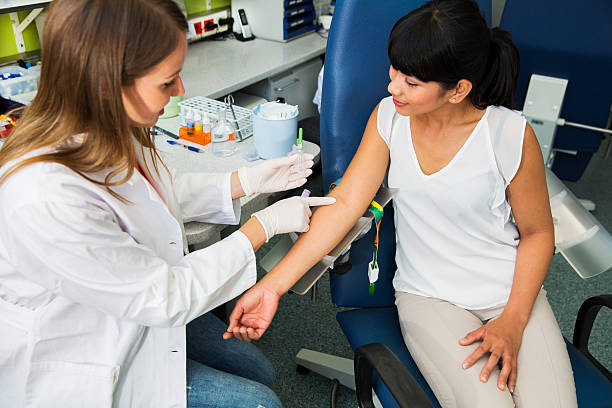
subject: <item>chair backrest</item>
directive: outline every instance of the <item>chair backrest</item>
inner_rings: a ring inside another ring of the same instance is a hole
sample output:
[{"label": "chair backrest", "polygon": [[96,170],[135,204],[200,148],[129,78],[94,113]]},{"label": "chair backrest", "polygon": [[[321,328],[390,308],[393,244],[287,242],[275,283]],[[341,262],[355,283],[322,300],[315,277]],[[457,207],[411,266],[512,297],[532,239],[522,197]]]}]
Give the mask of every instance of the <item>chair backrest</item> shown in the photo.
[{"label": "chair backrest", "polygon": [[[387,54],[387,43],[392,27],[399,18],[425,3],[425,0],[387,0],[378,2],[369,0],[341,0],[337,2],[329,35],[324,72],[320,129],[321,135],[321,153],[324,187],[326,188],[344,173],[357,149],[370,114],[378,102],[387,95],[389,60]],[[394,294],[391,282],[395,269],[395,239],[392,205],[387,205],[381,227],[379,254],[380,275],[373,297],[368,293],[367,262],[371,262],[375,229],[351,246],[350,262],[353,266],[350,272],[345,275],[332,275],[331,280],[332,301],[338,306],[393,306]],[[491,11],[490,0],[480,0],[479,4],[486,19],[490,22]]]},{"label": "chair backrest", "polygon": [[[517,91],[517,108],[522,109],[531,74],[538,74],[569,79],[561,113],[561,117],[570,121],[602,127],[606,125],[612,102],[612,0],[593,0],[583,3],[572,0],[511,0],[506,2],[501,21],[500,27],[511,32],[513,40],[519,49],[521,61],[519,84]],[[595,152],[601,141],[601,134],[565,126],[558,128],[554,146],[563,149]]]}]

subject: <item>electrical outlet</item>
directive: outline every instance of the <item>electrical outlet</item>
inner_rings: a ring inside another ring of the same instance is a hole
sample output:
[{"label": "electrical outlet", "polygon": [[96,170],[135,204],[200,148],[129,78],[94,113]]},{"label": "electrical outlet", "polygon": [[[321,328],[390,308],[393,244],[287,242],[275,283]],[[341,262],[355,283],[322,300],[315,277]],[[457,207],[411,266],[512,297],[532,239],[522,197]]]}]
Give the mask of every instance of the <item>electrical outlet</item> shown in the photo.
[{"label": "electrical outlet", "polygon": [[213,25],[215,24],[215,20],[213,19],[208,19],[203,22],[204,30],[204,32],[209,32],[215,30],[215,28],[208,28],[211,24]]},{"label": "electrical outlet", "polygon": [[228,25],[219,25],[219,20],[231,17],[231,11],[228,9],[212,13],[203,15],[199,17],[195,17],[189,20],[189,32],[187,36],[188,41],[196,41],[206,37],[214,35],[228,30]]}]

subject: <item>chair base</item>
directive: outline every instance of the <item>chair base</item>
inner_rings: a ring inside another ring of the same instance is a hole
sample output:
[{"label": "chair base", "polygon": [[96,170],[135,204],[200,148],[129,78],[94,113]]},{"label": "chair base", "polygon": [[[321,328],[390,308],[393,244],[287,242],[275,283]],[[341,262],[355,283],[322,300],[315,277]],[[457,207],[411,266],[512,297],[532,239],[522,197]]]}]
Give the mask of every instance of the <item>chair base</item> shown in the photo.
[{"label": "chair base", "polygon": [[[295,362],[299,366],[305,367],[318,374],[331,380],[337,379],[343,385],[352,390],[356,390],[355,385],[354,364],[352,359],[344,358],[337,356],[306,349],[300,349],[296,356]],[[382,405],[373,392],[374,406],[377,408],[382,408]]]}]

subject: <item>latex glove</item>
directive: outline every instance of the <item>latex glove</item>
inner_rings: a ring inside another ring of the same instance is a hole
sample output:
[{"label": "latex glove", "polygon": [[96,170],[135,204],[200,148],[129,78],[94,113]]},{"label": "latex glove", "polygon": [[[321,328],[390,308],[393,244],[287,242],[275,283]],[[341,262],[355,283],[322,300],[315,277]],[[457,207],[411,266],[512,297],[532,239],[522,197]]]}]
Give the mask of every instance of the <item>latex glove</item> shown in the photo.
[{"label": "latex glove", "polygon": [[277,310],[280,295],[271,288],[267,288],[262,280],[248,290],[239,300],[236,304],[229,318],[229,326],[227,330],[223,335],[224,340],[234,337],[240,340],[250,341],[259,339],[263,334],[270,324]]},{"label": "latex glove", "polygon": [[309,206],[316,206],[327,205],[335,203],[336,199],[332,197],[302,197],[296,196],[290,198],[278,201],[270,206],[251,215],[256,217],[263,227],[266,234],[266,243],[276,234],[292,232],[308,232],[310,219],[312,213]]},{"label": "latex glove", "polygon": [[299,166],[297,165],[300,158],[296,155],[274,159],[266,160],[252,167],[243,167],[238,169],[238,175],[242,188],[246,195],[250,195],[256,193],[270,193],[288,190],[299,187],[306,183],[306,178],[312,173],[313,159],[313,155],[304,153],[303,156],[303,164]]}]

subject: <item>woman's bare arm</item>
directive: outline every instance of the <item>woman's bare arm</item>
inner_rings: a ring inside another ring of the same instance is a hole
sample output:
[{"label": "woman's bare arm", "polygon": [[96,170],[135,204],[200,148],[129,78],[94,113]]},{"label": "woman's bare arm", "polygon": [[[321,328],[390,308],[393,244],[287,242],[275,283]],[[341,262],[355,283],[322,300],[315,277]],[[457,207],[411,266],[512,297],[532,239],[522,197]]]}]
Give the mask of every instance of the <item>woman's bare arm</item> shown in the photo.
[{"label": "woman's bare arm", "polygon": [[387,145],[379,134],[377,128],[378,105],[372,113],[367,123],[362,140],[358,149],[340,183],[329,195],[337,199],[335,204],[319,208],[312,216],[309,231],[301,236],[289,252],[261,281],[280,294],[287,292],[307,271],[340,242],[343,237],[363,214],[379,188],[384,178],[389,161],[389,151]]},{"label": "woman's bare arm", "polygon": [[460,340],[460,344],[465,345],[471,344],[475,341],[482,340],[480,345],[464,362],[464,368],[470,367],[485,354],[492,353],[480,374],[481,380],[486,382],[492,370],[501,358],[504,365],[497,380],[499,389],[503,390],[507,384],[509,390],[513,393],[517,376],[517,358],[524,329],[528,321],[533,305],[547,273],[554,248],[554,230],[550,208],[543,160],[541,150],[532,128],[528,124],[525,131],[522,160],[518,171],[506,191],[520,235],[512,287],[509,299],[501,316]]}]

